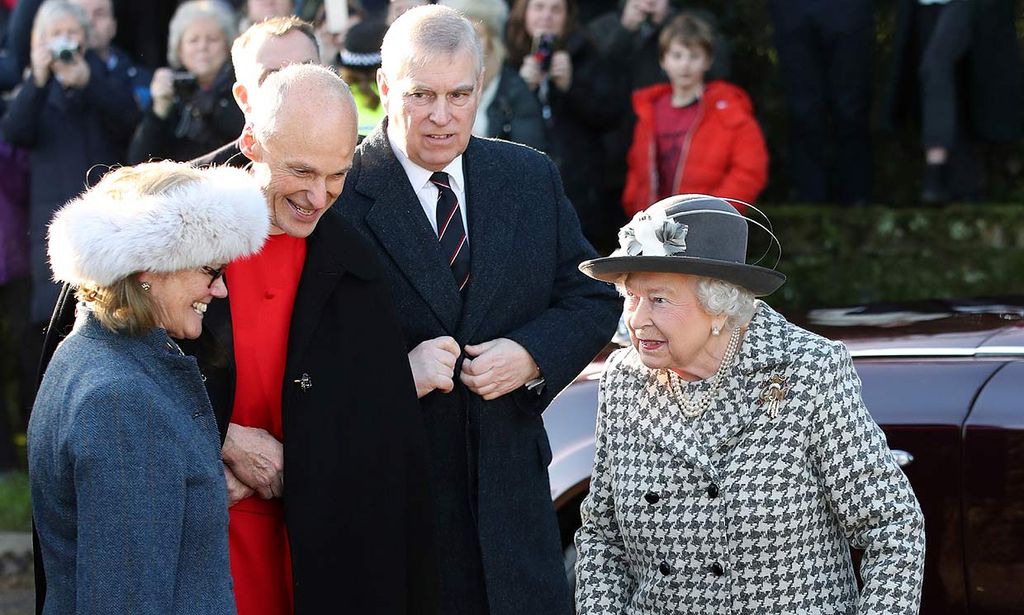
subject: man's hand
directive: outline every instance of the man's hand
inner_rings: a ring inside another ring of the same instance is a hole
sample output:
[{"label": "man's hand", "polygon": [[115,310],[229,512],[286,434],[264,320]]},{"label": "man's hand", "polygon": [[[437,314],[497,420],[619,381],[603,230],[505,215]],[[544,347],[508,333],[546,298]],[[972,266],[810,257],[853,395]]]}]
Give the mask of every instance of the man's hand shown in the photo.
[{"label": "man's hand", "polygon": [[268,499],[282,496],[284,490],[283,445],[264,429],[243,426],[230,423],[222,450],[222,458],[235,477],[258,494],[261,498]]},{"label": "man's hand", "polygon": [[228,508],[232,507],[240,501],[255,494],[255,491],[240,481],[225,463],[223,467],[227,490],[228,500]]},{"label": "man's hand", "polygon": [[460,379],[470,390],[487,400],[493,400],[517,389],[529,381],[540,376],[540,370],[527,350],[519,344],[507,338],[500,338],[475,345],[467,345],[464,350],[472,359],[467,358],[463,362]]},{"label": "man's hand", "polygon": [[459,355],[459,348],[457,342],[451,336],[444,336],[423,341],[409,353],[409,360],[416,387],[417,397],[421,398],[436,389],[446,393],[451,391],[454,387],[453,377],[455,365]]}]

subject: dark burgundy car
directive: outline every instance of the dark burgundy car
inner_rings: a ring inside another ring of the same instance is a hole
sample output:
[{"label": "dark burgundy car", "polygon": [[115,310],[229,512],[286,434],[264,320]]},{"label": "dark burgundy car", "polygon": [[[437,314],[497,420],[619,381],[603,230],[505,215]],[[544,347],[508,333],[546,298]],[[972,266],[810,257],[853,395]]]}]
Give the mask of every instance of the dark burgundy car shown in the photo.
[{"label": "dark burgundy car", "polygon": [[[1024,297],[998,302],[937,302],[810,312],[799,324],[832,339],[844,340],[850,349],[863,384],[863,395],[866,405],[887,436],[890,447],[912,483],[926,518],[927,554],[921,614],[930,615],[1024,613]],[[603,362],[599,359],[559,396],[543,416],[554,453],[550,469],[552,495],[559,517],[568,566],[576,559],[571,537],[580,524],[579,506],[588,489],[593,457],[597,386]]]}]

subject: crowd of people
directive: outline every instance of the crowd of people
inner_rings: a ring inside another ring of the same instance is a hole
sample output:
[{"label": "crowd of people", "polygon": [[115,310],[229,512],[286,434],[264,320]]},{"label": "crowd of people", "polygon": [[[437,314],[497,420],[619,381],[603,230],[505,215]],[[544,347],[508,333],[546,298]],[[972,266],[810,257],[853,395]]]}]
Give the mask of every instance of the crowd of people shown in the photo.
[{"label": "crowd of people", "polygon": [[[0,62],[0,81],[11,88],[0,119],[3,308],[24,314],[20,350],[26,399],[43,372],[27,432],[40,573],[60,583],[38,583],[43,612],[311,613],[340,608],[369,613],[566,614],[572,606],[546,474],[551,455],[540,414],[610,339],[623,308],[632,345],[613,355],[602,380],[595,475],[578,536],[576,607],[584,613],[711,611],[738,600],[761,613],[862,607],[917,612],[923,563],[923,520],[914,495],[865,409],[846,349],[799,330],[759,300],[785,281],[779,273],[746,264],[747,212],[768,183],[768,149],[749,94],[721,77],[734,59],[711,14],[672,7],[668,0],[626,0],[602,13],[568,0],[459,0],[348,3],[340,18],[337,3],[199,0],[171,3],[158,64],[150,47],[118,49],[114,0],[22,0],[6,4],[10,29],[32,23],[30,40],[8,35]],[[792,105],[791,161],[801,199],[856,204],[871,198],[865,96],[852,79],[837,97],[809,89],[812,56],[797,35],[840,28],[831,62],[861,49],[870,3],[853,0],[841,27],[796,0],[771,2]],[[926,201],[949,199],[954,152],[969,141],[951,86],[934,75],[935,58],[922,73],[923,98],[946,107],[925,107]],[[961,54],[966,43],[940,34],[972,0],[947,0],[910,7],[930,14],[926,58]],[[737,416],[760,403],[745,383],[771,376],[787,386],[770,411],[744,419],[757,434],[736,442]],[[845,156],[836,193],[830,191],[820,153],[830,112]],[[705,484],[710,479],[715,489],[654,510],[651,483]],[[804,477],[769,508],[748,513],[779,473]],[[804,524],[819,534],[791,543],[786,531]],[[849,546],[866,549],[857,586]],[[770,468],[756,463],[768,449],[779,458]],[[725,526],[739,528],[720,553]],[[772,589],[783,572],[796,581]]]}]

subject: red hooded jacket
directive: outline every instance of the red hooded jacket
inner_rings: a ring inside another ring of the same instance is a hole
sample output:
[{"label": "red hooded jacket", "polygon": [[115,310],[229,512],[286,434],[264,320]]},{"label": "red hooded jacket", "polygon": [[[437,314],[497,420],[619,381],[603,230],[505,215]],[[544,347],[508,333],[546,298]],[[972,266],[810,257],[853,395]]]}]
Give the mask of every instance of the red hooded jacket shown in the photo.
[{"label": "red hooded jacket", "polygon": [[[754,202],[767,183],[768,155],[763,135],[754,116],[750,98],[741,88],[723,81],[712,81],[706,84],[695,123],[687,135],[680,157],[673,194],[696,193]],[[633,105],[637,120],[632,144],[627,159],[628,168],[623,200],[623,208],[630,217],[658,200],[658,176],[656,144],[655,103],[661,96],[672,96],[672,85],[663,83],[638,90],[633,94]]]}]

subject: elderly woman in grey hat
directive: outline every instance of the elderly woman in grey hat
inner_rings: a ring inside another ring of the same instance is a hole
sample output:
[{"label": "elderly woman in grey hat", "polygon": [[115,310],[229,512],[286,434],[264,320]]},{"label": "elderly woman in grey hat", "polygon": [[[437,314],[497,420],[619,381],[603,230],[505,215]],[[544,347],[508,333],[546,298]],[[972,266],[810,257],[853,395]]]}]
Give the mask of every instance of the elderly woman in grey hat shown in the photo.
[{"label": "elderly woman in grey hat", "polygon": [[[863,405],[859,382],[846,347],[796,327],[755,297],[767,295],[784,284],[782,273],[746,263],[748,221],[723,199],[697,195],[672,196],[639,213],[620,232],[620,248],[609,257],[586,261],[580,267],[589,276],[616,284],[625,296],[625,318],[632,345],[611,354],[600,384],[595,466],[590,491],[582,507],[582,526],[577,535],[577,607],[583,615],[706,613],[918,613],[925,546],[922,513],[911,487],[889,452],[884,436]],[[858,590],[850,548],[865,551],[860,566],[863,588]]]},{"label": "elderly woman in grey hat", "polygon": [[117,169],[56,214],[49,228],[49,253],[54,279],[76,285],[79,308],[75,328],[54,354],[39,388],[28,429],[28,454],[33,516],[48,579],[43,613],[235,613],[228,558],[227,500],[217,425],[195,359],[182,353],[173,338],[198,338],[208,303],[227,294],[221,275],[225,263],[259,250],[270,226],[264,197],[255,181],[244,171],[227,168],[199,170],[184,164],[164,162]]}]

